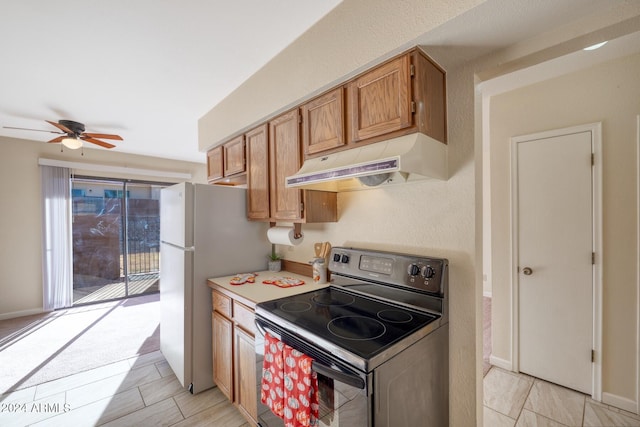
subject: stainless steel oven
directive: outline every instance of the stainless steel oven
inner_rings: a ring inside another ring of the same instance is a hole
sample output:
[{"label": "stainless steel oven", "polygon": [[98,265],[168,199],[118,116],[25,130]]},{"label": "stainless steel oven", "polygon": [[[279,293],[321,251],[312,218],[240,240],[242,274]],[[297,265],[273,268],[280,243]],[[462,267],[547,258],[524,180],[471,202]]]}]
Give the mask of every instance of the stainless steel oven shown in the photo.
[{"label": "stainless steel oven", "polygon": [[[256,353],[258,361],[257,380],[260,388],[264,345],[263,337],[266,332],[313,359],[312,368],[318,375],[319,421],[321,426],[346,427],[395,426],[448,426],[448,261],[444,259],[350,248],[333,248],[330,259],[331,285],[327,288],[257,304],[256,310]],[[284,426],[284,422],[258,401],[258,423],[264,427]]]}]

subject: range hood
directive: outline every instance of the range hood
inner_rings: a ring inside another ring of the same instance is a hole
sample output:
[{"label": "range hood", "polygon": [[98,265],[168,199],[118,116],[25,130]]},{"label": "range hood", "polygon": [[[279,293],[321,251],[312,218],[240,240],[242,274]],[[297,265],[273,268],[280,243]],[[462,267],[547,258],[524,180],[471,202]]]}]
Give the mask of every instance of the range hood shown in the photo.
[{"label": "range hood", "polygon": [[432,178],[444,180],[448,179],[447,168],[447,145],[421,133],[414,133],[392,139],[307,160],[296,174],[286,178],[286,187],[293,187],[329,191],[349,191],[366,189],[383,185],[411,182]]}]

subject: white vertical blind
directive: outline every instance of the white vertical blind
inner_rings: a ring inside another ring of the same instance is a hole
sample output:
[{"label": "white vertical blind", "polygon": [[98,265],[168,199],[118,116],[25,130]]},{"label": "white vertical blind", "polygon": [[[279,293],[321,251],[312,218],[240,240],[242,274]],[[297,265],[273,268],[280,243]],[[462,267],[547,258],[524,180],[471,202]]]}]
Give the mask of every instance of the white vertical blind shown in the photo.
[{"label": "white vertical blind", "polygon": [[70,169],[66,168],[47,166],[40,166],[41,174],[43,206],[43,309],[48,311],[71,306],[73,301],[73,275],[71,209],[71,192]]}]

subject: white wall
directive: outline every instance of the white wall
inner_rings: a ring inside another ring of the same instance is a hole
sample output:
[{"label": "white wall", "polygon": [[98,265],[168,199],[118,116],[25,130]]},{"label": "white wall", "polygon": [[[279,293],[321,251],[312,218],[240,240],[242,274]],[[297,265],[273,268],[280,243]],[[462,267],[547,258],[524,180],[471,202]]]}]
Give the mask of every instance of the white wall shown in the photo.
[{"label": "white wall", "polygon": [[636,118],[640,111],[640,55],[634,55],[502,94],[491,98],[490,120],[491,132],[490,144],[491,156],[491,203],[493,294],[492,309],[493,355],[505,360],[510,360],[511,339],[510,286],[510,248],[510,159],[509,138],[514,136],[602,121],[604,230],[603,279],[603,392],[630,402],[636,402],[637,360],[636,348],[637,328],[637,273],[638,258],[636,236],[637,201]]},{"label": "white wall", "polygon": [[[206,182],[206,165],[125,154],[95,149],[85,149],[83,157],[79,151],[66,150],[61,154],[59,145],[0,137],[0,198],[2,202],[2,211],[0,215],[0,270],[2,274],[0,281],[0,319],[42,312],[42,215],[40,174],[38,164],[38,157],[67,161],[104,164],[121,167],[148,169],[173,172],[192,173],[194,182]],[[170,182],[176,182],[176,179],[169,179],[162,176],[157,177],[113,174],[113,177]],[[111,176],[104,173],[76,170],[78,174],[92,176]]]}]

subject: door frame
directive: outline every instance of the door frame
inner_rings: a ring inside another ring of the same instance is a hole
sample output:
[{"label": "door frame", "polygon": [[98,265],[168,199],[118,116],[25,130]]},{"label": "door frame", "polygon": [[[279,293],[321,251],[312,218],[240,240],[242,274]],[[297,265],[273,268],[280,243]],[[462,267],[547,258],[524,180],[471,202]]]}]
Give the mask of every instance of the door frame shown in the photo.
[{"label": "door frame", "polygon": [[637,174],[636,178],[637,192],[637,236],[636,234],[638,256],[637,263],[637,271],[636,286],[637,298],[636,307],[638,311],[637,318],[637,330],[636,353],[637,360],[636,373],[636,400],[635,405],[636,413],[640,415],[640,113],[636,117],[636,150],[637,154],[636,165]]},{"label": "door frame", "polygon": [[518,303],[519,299],[518,248],[519,243],[518,236],[518,143],[531,140],[557,137],[565,135],[586,132],[591,132],[592,150],[594,157],[592,172],[592,186],[593,250],[595,257],[592,271],[593,285],[593,332],[592,347],[595,351],[594,360],[592,364],[592,399],[602,401],[602,264],[603,258],[602,231],[602,139],[601,122],[587,124],[514,137],[510,139],[511,157],[511,218],[511,339],[511,362],[513,371],[519,372],[519,310]]}]

